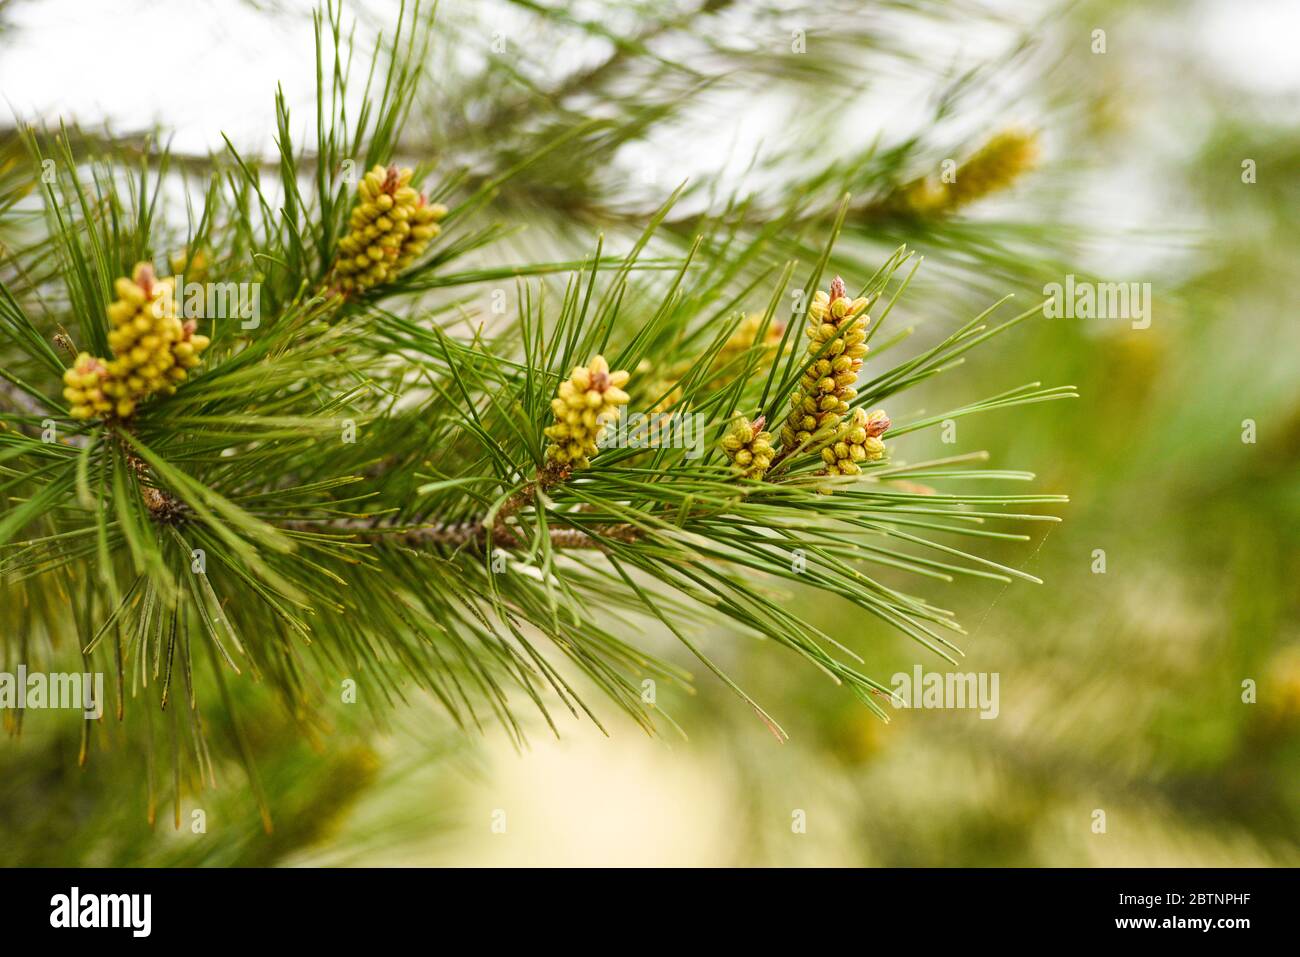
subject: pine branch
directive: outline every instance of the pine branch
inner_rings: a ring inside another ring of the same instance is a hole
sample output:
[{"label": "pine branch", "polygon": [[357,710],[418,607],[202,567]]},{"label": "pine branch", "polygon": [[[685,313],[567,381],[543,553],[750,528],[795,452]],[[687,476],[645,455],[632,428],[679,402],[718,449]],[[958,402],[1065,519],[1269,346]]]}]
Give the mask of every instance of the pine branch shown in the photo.
[{"label": "pine branch", "polygon": [[[527,544],[518,528],[499,524],[495,526],[476,521],[409,526],[382,522],[373,519],[336,518],[330,519],[293,521],[280,524],[282,529],[315,533],[346,533],[351,540],[379,542],[396,542],[409,546],[485,549],[489,541],[500,547],[521,547]],[[631,543],[639,537],[635,529],[627,525],[602,525],[590,532],[572,528],[554,528],[547,531],[550,547],[557,549],[578,549],[607,550],[608,546],[601,540],[612,538]]]},{"label": "pine branch", "polygon": [[[276,97],[276,162],[236,153],[214,158],[200,213],[176,216],[163,185],[170,163],[67,132],[27,136],[32,168],[55,156],[56,181],[41,183],[46,235],[11,253],[0,280],[1,382],[31,400],[0,417],[0,541],[0,589],[30,592],[31,602],[0,602],[0,634],[40,635],[51,657],[71,647],[115,677],[123,721],[143,735],[139,711],[170,710],[175,724],[174,791],[212,776],[201,705],[229,721],[230,752],[250,766],[256,751],[234,714],[249,672],[301,715],[340,674],[363,678],[379,701],[423,687],[462,728],[495,721],[518,743],[525,738],[521,699],[553,726],[552,708],[601,720],[573,687],[574,674],[648,732],[672,722],[666,697],[650,706],[639,691],[645,679],[686,684],[687,673],[622,636],[660,629],[723,681],[780,737],[780,724],[713,661],[710,638],[763,639],[827,675],[880,716],[890,689],[863,671],[852,639],[827,632],[778,590],[804,587],[952,661],[961,627],[950,612],[908,589],[907,582],[1037,580],[980,552],[980,544],[1029,539],[996,526],[1050,521],[1062,495],[969,492],[971,481],[1024,482],[1032,475],[959,461],[906,463],[907,437],[944,421],[911,405],[905,393],[959,367],[964,353],[1032,317],[1035,308],[993,325],[995,305],[895,362],[907,331],[876,340],[919,265],[907,247],[876,255],[836,245],[860,208],[842,196],[842,168],[798,178],[784,203],[733,195],[718,208],[678,212],[681,190],[619,238],[547,258],[509,256],[506,194],[552,176],[561,194],[574,184],[556,166],[579,172],[673,110],[576,123],[561,107],[503,143],[479,169],[399,167],[428,40],[416,15],[380,57],[360,115],[349,116],[346,33],[333,6],[317,19],[320,83],[315,143],[295,146],[285,97]],[[219,313],[182,321],[163,262],[206,263],[214,281],[258,283],[262,312],[253,328]],[[622,407],[686,416],[696,432],[691,443],[603,443],[606,427]],[[1029,385],[958,405],[948,416],[981,414],[1073,396],[1072,388]],[[651,26],[594,71],[602,82],[645,61],[645,44],[676,25]],[[30,434],[31,403],[45,401],[72,441],[46,444]],[[481,295],[509,288],[515,299],[480,315]],[[344,160],[362,158],[360,183],[342,178]],[[772,435],[788,426],[797,436],[774,455]],[[856,294],[833,275],[844,264],[858,277]],[[71,358],[50,345],[57,333],[78,344]],[[801,287],[802,303],[787,316],[782,308]]]}]

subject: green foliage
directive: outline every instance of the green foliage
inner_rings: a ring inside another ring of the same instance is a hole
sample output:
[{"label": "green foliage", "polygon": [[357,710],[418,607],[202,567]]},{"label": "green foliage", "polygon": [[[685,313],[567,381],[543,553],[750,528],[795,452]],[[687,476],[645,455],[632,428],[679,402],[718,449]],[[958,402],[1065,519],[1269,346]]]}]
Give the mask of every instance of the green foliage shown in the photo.
[{"label": "green foliage", "polygon": [[[909,353],[909,330],[889,321],[921,262],[906,246],[881,251],[861,240],[867,206],[843,195],[847,167],[816,171],[782,188],[792,199],[772,206],[749,196],[679,215],[706,187],[697,185],[646,211],[602,209],[592,169],[690,97],[700,78],[659,104],[592,121],[559,107],[497,144],[493,134],[533,100],[479,92],[499,105],[479,128],[486,163],[422,162],[416,179],[442,175],[429,196],[450,207],[443,234],[401,278],[351,299],[333,295],[325,282],[355,196],[349,177],[411,150],[408,122],[437,39],[417,6],[356,87],[339,8],[316,17],[318,108],[312,149],[294,147],[286,98],[275,97],[278,156],[268,165],[236,153],[208,158],[209,180],[176,210],[167,151],[133,151],[72,130],[29,132],[27,167],[35,178],[49,158],[58,174],[41,188],[46,220],[40,238],[8,250],[0,280],[0,428],[0,626],[6,664],[107,672],[111,687],[109,715],[82,725],[82,756],[127,736],[126,761],[169,755],[173,801],[212,780],[214,726],[222,728],[218,752],[241,760],[257,795],[264,729],[240,716],[236,686],[253,679],[272,689],[292,727],[307,724],[350,678],[375,714],[424,691],[463,729],[495,723],[522,744],[531,712],[559,731],[558,714],[585,715],[604,729],[607,703],[650,732],[673,725],[671,688],[690,686],[690,671],[636,635],[665,633],[739,694],[779,738],[779,721],[726,675],[711,630],[781,646],[884,717],[889,688],[863,670],[857,625],[850,635],[810,621],[788,597],[791,585],[809,586],[853,609],[853,622],[878,621],[952,662],[963,627],[917,588],[962,577],[1003,582],[1038,579],[980,553],[988,542],[1026,542],[1025,523],[1052,521],[1065,496],[1014,491],[1031,473],[984,467],[982,454],[910,459],[907,436],[956,418],[1073,396],[1073,389],[1028,383],[933,414],[905,402],[908,392],[959,369],[969,351],[1039,312],[1004,310],[1005,298]],[[259,324],[214,315],[199,322],[212,341],[201,368],[173,397],[151,399],[129,420],[71,421],[58,381],[77,348],[104,354],[113,281],[139,260],[161,265],[182,250],[204,250],[212,281],[261,283]],[[812,294],[834,269],[871,302],[870,352],[853,407],[891,407],[890,455],[852,482],[818,477],[819,444],[802,448],[761,480],[737,478],[718,445],[734,417],[762,414],[775,432],[808,359],[793,345]],[[571,476],[547,475],[544,432],[559,383],[598,352],[642,386],[663,369],[688,368],[669,395],[638,397],[649,407],[701,417],[704,455],[687,448],[607,448]],[[508,256],[521,197],[541,198],[572,223],[601,220],[618,228],[609,241],[589,237],[550,260]],[[632,61],[676,73],[644,52],[646,38],[620,44],[597,76],[571,80],[586,92]],[[750,312],[762,312],[758,343],[719,372],[714,361]],[[514,289],[512,311],[479,313],[475,297],[489,287]],[[548,194],[533,188],[563,161],[573,182]],[[872,176],[895,184],[904,157],[895,153]],[[763,343],[774,323],[785,325],[776,361]],[[877,152],[853,160],[859,182]]]}]

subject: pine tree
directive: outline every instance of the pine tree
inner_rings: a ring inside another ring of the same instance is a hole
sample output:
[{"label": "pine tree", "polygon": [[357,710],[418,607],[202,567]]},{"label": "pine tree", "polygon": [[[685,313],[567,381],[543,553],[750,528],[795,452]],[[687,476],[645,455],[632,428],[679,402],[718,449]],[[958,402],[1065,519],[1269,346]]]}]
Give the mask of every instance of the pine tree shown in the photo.
[{"label": "pine tree", "polygon": [[[951,662],[963,629],[930,588],[962,578],[1037,581],[980,553],[986,539],[1024,540],[1026,523],[1051,521],[1064,496],[1013,490],[1032,474],[986,467],[979,454],[913,460],[907,436],[967,416],[1073,396],[1071,387],[1019,386],[934,414],[907,405],[908,390],[958,370],[965,354],[1041,312],[994,299],[928,344],[916,347],[890,319],[921,265],[907,245],[879,245],[899,230],[945,231],[952,212],[1018,177],[993,146],[970,150],[960,200],[914,202],[914,144],[884,156],[872,150],[781,184],[782,200],[751,193],[701,206],[708,182],[643,205],[598,172],[617,149],[691,100],[695,82],[645,52],[651,41],[730,6],[712,2],[679,23],[661,22],[544,98],[496,88],[457,89],[463,108],[433,132],[413,122],[431,63],[456,31],[415,8],[357,81],[341,9],[331,5],[315,18],[319,84],[314,142],[296,147],[284,96],[275,99],[278,156],[174,157],[152,146],[64,129],[24,131],[22,156],[0,170],[16,196],[35,188],[44,218],[16,232],[0,277],[0,613],[6,662],[109,676],[106,716],[81,722],[80,760],[103,748],[148,778],[149,817],[157,804],[213,782],[220,755],[237,755],[258,792],[259,712],[240,709],[252,681],[270,689],[298,735],[317,736],[323,707],[348,686],[378,715],[419,688],[466,731],[495,723],[522,744],[529,712],[560,732],[565,711],[605,727],[612,707],[652,734],[673,726],[669,689],[691,682],[683,663],[656,654],[635,636],[655,625],[746,702],[778,739],[786,735],[775,713],[738,686],[700,635],[713,625],[817,669],[884,720],[891,689],[861,669],[848,637],[818,628],[782,592],[782,585],[808,587],[853,606],[854,621],[882,623]],[[565,258],[525,258],[510,232],[526,209],[553,224]],[[615,73],[645,71],[674,82],[657,102],[604,92]],[[566,104],[577,91],[623,105],[611,119],[579,119]],[[164,188],[176,167],[200,182],[181,211]],[[479,312],[476,297],[491,287],[513,291]],[[861,38],[837,28],[827,42],[851,47]],[[485,118],[470,119],[475,96],[492,104]],[[213,288],[247,309],[214,305]]]}]

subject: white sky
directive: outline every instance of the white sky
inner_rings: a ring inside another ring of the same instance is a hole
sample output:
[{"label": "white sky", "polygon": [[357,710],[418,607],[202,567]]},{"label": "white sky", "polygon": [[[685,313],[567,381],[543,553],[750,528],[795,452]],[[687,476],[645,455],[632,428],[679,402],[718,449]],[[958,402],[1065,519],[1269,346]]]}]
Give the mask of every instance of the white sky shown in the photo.
[{"label": "white sky", "polygon": [[295,0],[280,3],[286,12],[270,14],[231,0],[113,0],[43,0],[19,3],[11,16],[17,31],[4,36],[0,65],[0,90],[11,109],[23,118],[75,118],[92,127],[106,119],[119,132],[157,126],[175,132],[174,148],[185,153],[222,149],[221,132],[225,130],[240,147],[269,146],[273,121],[273,97],[277,81],[283,80],[290,103],[304,115],[314,107],[314,44],[309,15],[312,4]]},{"label": "white sky", "polygon": [[[310,15],[315,0],[277,0],[266,10],[244,0],[21,0],[8,9],[12,27],[0,41],[0,95],[22,119],[68,120],[125,133],[157,126],[173,135],[172,148],[185,154],[221,150],[224,131],[243,153],[272,150],[274,88],[282,83],[294,120],[293,134],[300,144],[314,114],[315,61]],[[1237,109],[1273,116],[1297,113],[1287,105],[1300,102],[1300,0],[1199,0],[1180,9],[1156,8],[1124,30],[1109,30],[1111,48],[1135,58],[1166,92],[1158,115],[1146,115],[1128,153],[1114,157],[1120,170],[1098,170],[1107,187],[1090,191],[1098,204],[1088,212],[1095,220],[1123,224],[1165,222],[1169,200],[1160,194],[1165,156],[1185,150],[1215,106],[1190,93],[1180,100],[1181,66],[1168,58],[1173,50],[1242,93]],[[790,104],[750,90],[740,102],[703,104],[694,129],[673,131],[654,143],[632,143],[622,158],[641,171],[651,192],[666,191],[685,179],[724,166],[739,175],[759,144],[798,134],[794,128],[773,129],[773,116],[788,115]],[[845,126],[867,123],[898,140],[926,121],[931,78],[904,69],[857,100]],[[917,23],[907,24],[907,39],[925,46],[932,62],[984,57],[1006,47],[1015,30],[973,30],[968,24],[919,22],[928,32],[917,36]],[[365,63],[375,29],[392,30],[399,0],[344,0],[344,21],[359,20],[357,58]],[[1034,98],[1022,94],[1007,101],[1024,115],[1006,115],[999,103],[986,104],[997,116],[973,118],[976,130],[991,122],[1036,122]],[[1043,6],[1030,0],[1001,0],[1023,25],[1042,15]],[[518,10],[486,21],[511,33],[517,32]],[[572,69],[579,49],[555,53],[556,71]],[[459,18],[455,1],[442,0],[440,18]],[[756,43],[783,45],[789,38],[753,38]],[[790,26],[798,26],[798,3],[791,3]],[[626,31],[627,25],[607,17],[608,26]],[[1116,249],[1124,266],[1130,253]]]},{"label": "white sky", "polygon": [[[107,119],[116,130],[138,129],[156,124],[175,133],[174,148],[186,152],[220,149],[223,130],[241,147],[269,146],[273,93],[279,81],[299,117],[309,116],[313,107],[314,57],[309,15],[314,0],[278,0],[269,11],[235,0],[20,0],[9,15],[15,26],[0,46],[0,94],[20,117],[75,118],[94,126]],[[1230,82],[1271,95],[1300,92],[1300,58],[1295,51],[1300,35],[1300,3],[1295,0],[1204,0],[1186,9],[1187,37],[1178,39],[1203,52],[1203,62]],[[354,0],[344,5],[344,17],[357,16],[363,25],[393,23],[396,0]],[[996,38],[974,38],[965,30],[959,37],[968,50],[971,43],[997,43]],[[953,37],[936,35],[935,42],[950,45]]]}]

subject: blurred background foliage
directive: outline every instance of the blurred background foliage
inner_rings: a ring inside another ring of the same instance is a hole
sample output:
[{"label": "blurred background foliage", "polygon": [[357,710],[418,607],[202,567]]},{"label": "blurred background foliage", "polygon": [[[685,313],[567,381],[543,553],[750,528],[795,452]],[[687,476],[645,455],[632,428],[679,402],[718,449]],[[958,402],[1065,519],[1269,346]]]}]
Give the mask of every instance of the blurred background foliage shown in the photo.
[{"label": "blurred background foliage", "polygon": [[[0,749],[0,864],[314,864],[1263,865],[1300,863],[1300,335],[1294,321],[1300,209],[1300,74],[1278,77],[1266,56],[1241,69],[1285,5],[1260,4],[1245,34],[1225,28],[1234,4],[799,3],[441,3],[438,49],[402,150],[483,182],[561,135],[567,142],[494,197],[495,217],[526,228],[484,252],[489,257],[558,261],[585,253],[595,232],[632,234],[682,179],[691,183],[661,242],[690,243],[710,212],[753,227],[786,215],[772,255],[794,255],[847,188],[856,198],[834,265],[856,274],[904,241],[928,259],[900,308],[925,340],[1009,290],[1026,304],[1067,273],[1152,285],[1151,328],[1120,320],[1042,319],[970,359],[962,375],[930,391],[936,409],[1033,379],[1077,384],[1081,400],[959,421],[955,443],[909,448],[911,457],[988,450],[993,464],[1035,469],[1040,491],[1070,494],[1063,525],[987,553],[1044,578],[1044,587],[990,583],[943,592],[968,626],[963,669],[1000,674],[1000,715],[981,721],[975,711],[897,711],[886,725],[823,680],[750,643],[715,643],[727,670],[782,720],[792,739],[782,746],[714,679],[696,673],[698,693],[670,701],[689,740],[650,740],[629,723],[615,723],[608,741],[587,724],[562,725],[558,742],[540,725],[522,753],[496,731],[466,740],[423,700],[376,724],[345,707],[309,736],[255,689],[239,688],[247,741],[275,828],[265,832],[248,776],[218,759],[215,790],[177,789],[179,805],[105,752],[78,767],[78,727],[31,713]],[[937,221],[894,215],[883,201],[901,186],[972,150],[1009,122],[1041,131],[1042,165],[1007,193]],[[870,674],[911,672],[918,650],[903,638],[827,604],[810,612],[828,630],[854,637]],[[23,151],[0,133],[0,244],[22,235]],[[0,45],[55,43],[23,23],[24,0],[0,1]],[[381,2],[359,7],[360,33],[383,26],[394,11]],[[256,17],[301,17],[292,5],[256,4]],[[1256,683],[1257,702],[1243,703],[1244,681]],[[86,130],[111,118],[76,116]]]}]

